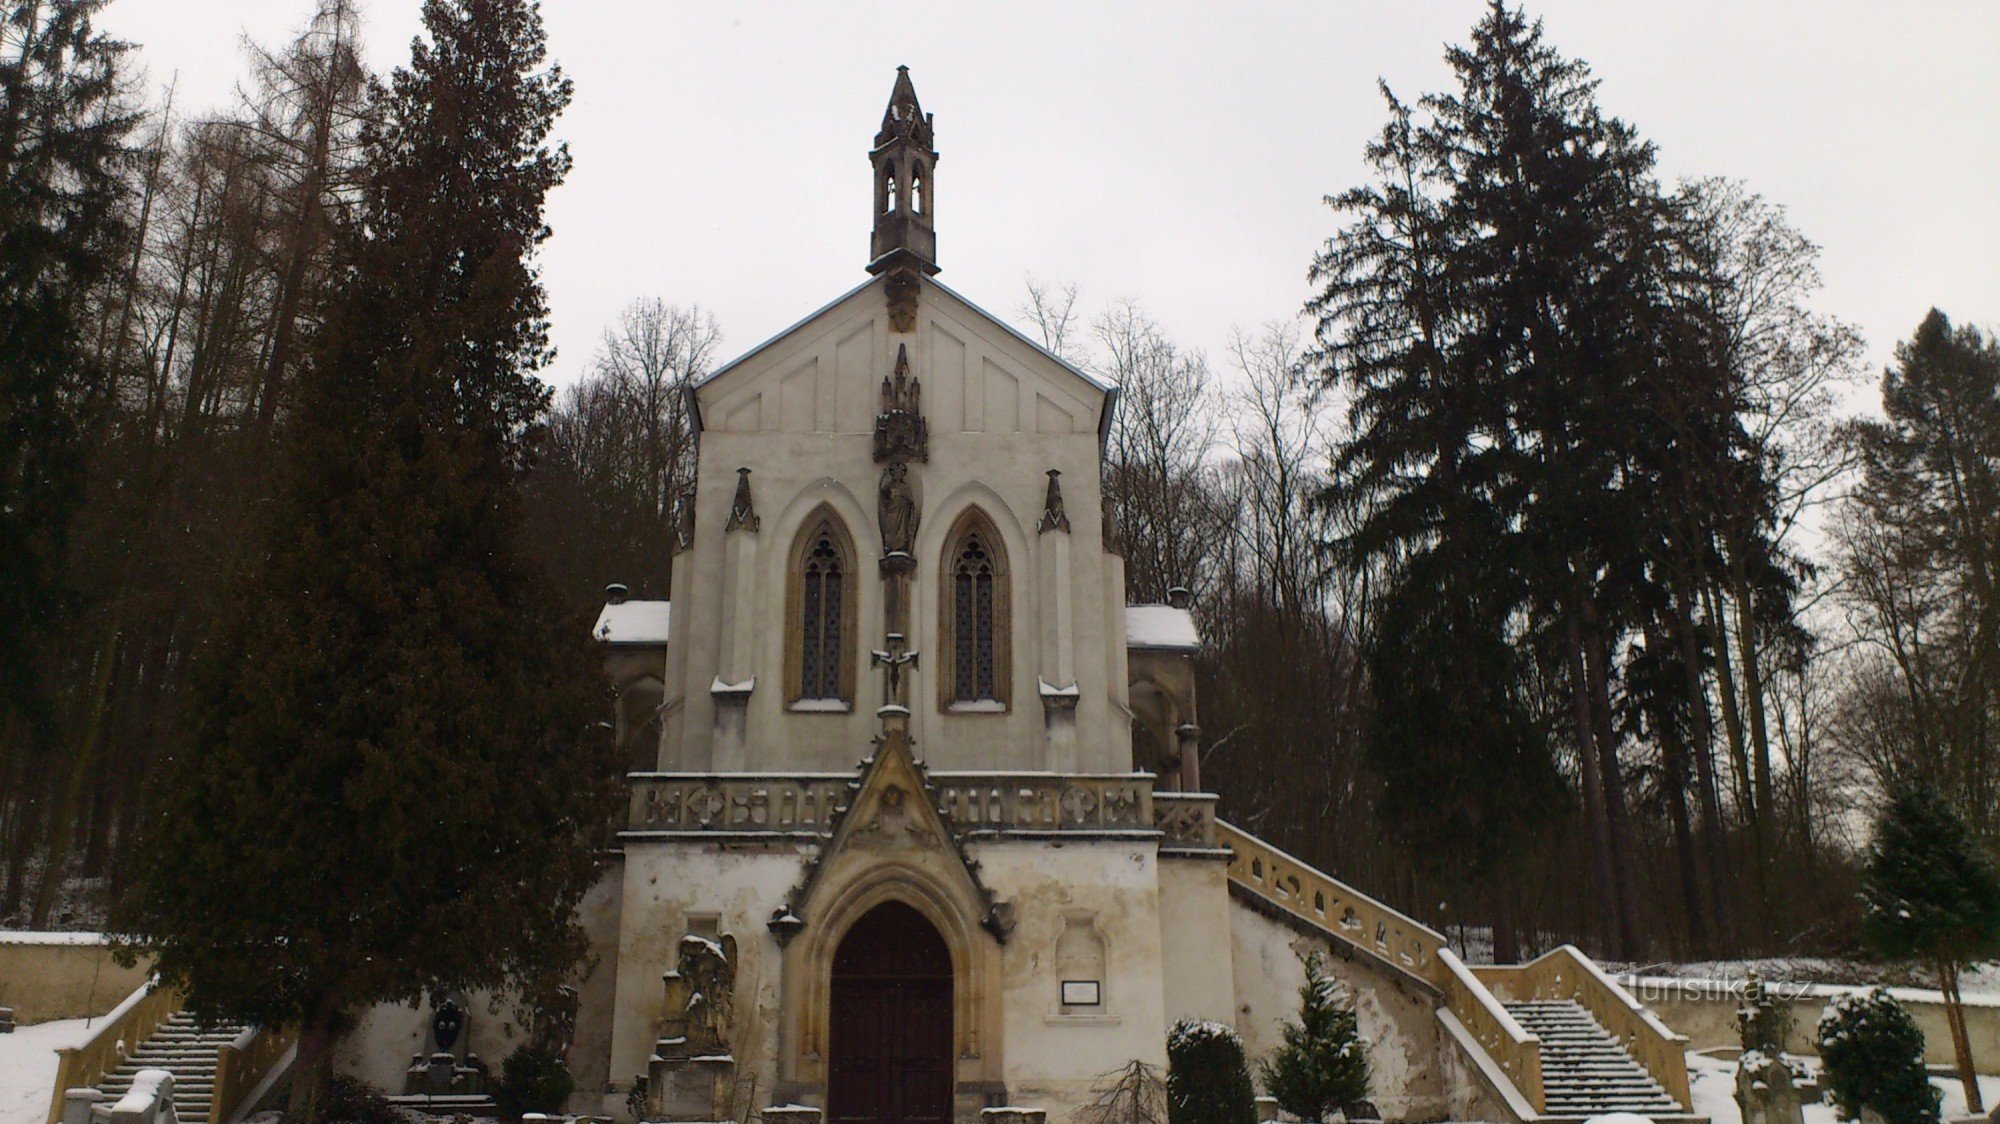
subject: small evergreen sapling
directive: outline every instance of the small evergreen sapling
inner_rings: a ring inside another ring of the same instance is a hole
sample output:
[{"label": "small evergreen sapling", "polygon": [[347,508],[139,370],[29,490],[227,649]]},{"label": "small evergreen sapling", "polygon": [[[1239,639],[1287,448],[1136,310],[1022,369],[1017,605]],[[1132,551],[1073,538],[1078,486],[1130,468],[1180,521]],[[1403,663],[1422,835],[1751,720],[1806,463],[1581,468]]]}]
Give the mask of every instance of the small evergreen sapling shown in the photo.
[{"label": "small evergreen sapling", "polygon": [[2000,954],[2000,878],[1968,829],[1933,788],[1905,783],[1897,788],[1877,825],[1864,870],[1862,935],[1885,956],[1929,961],[1938,971],[1959,1074],[1971,1113],[1984,1113],[1960,995],[1959,972],[1965,964]]},{"label": "small evergreen sapling", "polygon": [[1317,951],[1303,958],[1307,978],[1300,991],[1300,1018],[1283,1028],[1283,1042],[1261,1069],[1266,1090],[1285,1110],[1306,1120],[1321,1120],[1368,1097],[1370,1076],[1367,1054],[1368,1041],[1359,1034],[1357,1016],[1352,1003],[1342,1003]]},{"label": "small evergreen sapling", "polygon": [[1938,1124],[1940,1094],[1930,1083],[1923,1062],[1924,1041],[1922,1032],[1906,1009],[1881,988],[1865,995],[1840,996],[1827,1008],[1819,1023],[1819,1050],[1824,1066],[1828,1091],[1842,1119],[1857,1120],[1864,1109],[1873,1109],[1890,1124]]},{"label": "small evergreen sapling", "polygon": [[1182,1020],[1171,1029],[1168,1040],[1169,1071],[1166,1080],[1169,1124],[1257,1124],[1255,1094],[1241,1042],[1233,1029],[1215,1022]]}]

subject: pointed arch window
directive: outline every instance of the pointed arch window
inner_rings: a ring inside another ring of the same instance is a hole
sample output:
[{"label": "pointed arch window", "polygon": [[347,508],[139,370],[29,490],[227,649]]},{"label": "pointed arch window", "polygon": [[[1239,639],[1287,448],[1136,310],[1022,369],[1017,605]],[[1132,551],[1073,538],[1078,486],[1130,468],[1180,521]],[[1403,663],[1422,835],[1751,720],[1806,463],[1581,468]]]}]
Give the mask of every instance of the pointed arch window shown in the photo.
[{"label": "pointed arch window", "polygon": [[853,700],[855,671],[856,578],[852,545],[837,515],[823,510],[807,520],[792,552],[789,583],[786,674],[788,699],[795,709],[850,709]]},{"label": "pointed arch window", "polygon": [[962,516],[949,539],[941,570],[940,649],[946,665],[940,678],[944,705],[951,710],[1005,710],[1010,698],[1010,594],[1006,557],[1000,540],[991,523],[975,509]]}]

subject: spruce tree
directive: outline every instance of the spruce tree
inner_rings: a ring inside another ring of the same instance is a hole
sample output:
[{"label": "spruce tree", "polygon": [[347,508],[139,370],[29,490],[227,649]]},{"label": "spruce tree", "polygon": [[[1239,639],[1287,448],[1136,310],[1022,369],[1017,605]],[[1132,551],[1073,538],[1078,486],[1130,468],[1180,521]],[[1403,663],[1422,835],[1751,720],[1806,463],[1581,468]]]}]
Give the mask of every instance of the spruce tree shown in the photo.
[{"label": "spruce tree", "polygon": [[[0,788],[14,804],[38,774],[46,776],[56,731],[45,650],[64,615],[63,559],[73,518],[83,499],[86,425],[108,390],[107,371],[86,341],[93,291],[111,269],[127,231],[123,216],[126,137],[136,118],[122,103],[120,64],[127,47],[94,29],[93,18],[105,0],[0,0]],[[9,809],[0,854],[18,872],[20,851],[30,845],[31,820],[18,804]]]},{"label": "spruce tree", "polygon": [[1317,952],[1305,956],[1306,980],[1300,990],[1300,1018],[1283,1026],[1283,1041],[1262,1068],[1265,1090],[1287,1111],[1307,1121],[1320,1121],[1368,1097],[1370,1077],[1366,1040],[1360,1035],[1354,1005],[1341,1002]]},{"label": "spruce tree", "polygon": [[1964,1012],[1958,977],[1964,965],[2000,955],[2000,877],[1967,828],[1932,787],[1907,782],[1898,787],[1877,824],[1864,869],[1862,936],[1883,955],[1927,961],[1938,970],[1959,1073],[1971,1113],[1984,1112]]},{"label": "spruce tree", "polygon": [[573,963],[583,946],[573,907],[594,876],[593,842],[605,818],[606,746],[585,742],[589,679],[581,631],[524,552],[518,491],[530,429],[547,401],[534,372],[549,360],[545,299],[530,256],[547,234],[542,205],[570,162],[547,138],[571,86],[546,58],[541,16],[531,0],[427,0],[411,62],[378,91],[358,220],[342,236],[346,269],[306,371],[286,438],[289,478],[261,560],[196,669],[187,735],[157,794],[122,927],[199,1014],[300,1027],[295,1115],[313,1124],[336,1037],[367,1005],[460,988],[524,989]]}]

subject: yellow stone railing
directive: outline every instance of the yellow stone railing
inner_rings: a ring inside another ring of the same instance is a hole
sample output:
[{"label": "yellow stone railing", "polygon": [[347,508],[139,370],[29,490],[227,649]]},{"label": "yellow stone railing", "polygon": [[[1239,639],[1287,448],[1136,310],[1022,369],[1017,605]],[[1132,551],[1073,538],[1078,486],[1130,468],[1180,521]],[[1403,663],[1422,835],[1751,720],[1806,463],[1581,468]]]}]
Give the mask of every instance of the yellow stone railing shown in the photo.
[{"label": "yellow stone railing", "polygon": [[244,1031],[235,1041],[219,1049],[208,1124],[225,1124],[242,1105],[242,1101],[258,1086],[296,1042],[296,1032],[290,1029],[253,1027]]},{"label": "yellow stone railing", "polygon": [[1444,936],[1224,821],[1215,822],[1216,840],[1234,853],[1228,871],[1231,881],[1316,925],[1334,937],[1372,953],[1433,986],[1440,986],[1437,954],[1447,946]]},{"label": "yellow stone railing", "polygon": [[1472,972],[1485,987],[1505,1001],[1570,1000],[1585,1008],[1670,1095],[1686,1109],[1691,1102],[1686,1060],[1687,1038],[1672,1031],[1577,948],[1565,944],[1524,965],[1472,968]]},{"label": "yellow stone railing", "polygon": [[183,996],[177,991],[156,986],[156,980],[143,985],[105,1017],[103,1024],[81,1046],[58,1048],[58,1067],[48,1119],[49,1124],[56,1124],[62,1119],[66,1090],[73,1088],[95,1086],[184,1005]]},{"label": "yellow stone railing", "polygon": [[1483,981],[1483,969],[1470,969],[1449,948],[1438,951],[1439,981],[1446,1006],[1509,1079],[1538,1114],[1547,1111],[1539,1038],[1520,1025]]}]

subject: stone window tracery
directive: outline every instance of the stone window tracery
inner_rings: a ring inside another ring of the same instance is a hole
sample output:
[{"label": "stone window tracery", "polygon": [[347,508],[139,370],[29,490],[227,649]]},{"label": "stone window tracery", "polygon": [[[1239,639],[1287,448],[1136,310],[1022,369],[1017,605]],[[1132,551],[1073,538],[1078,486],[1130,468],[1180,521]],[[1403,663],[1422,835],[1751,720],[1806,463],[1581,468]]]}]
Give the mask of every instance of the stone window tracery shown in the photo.
[{"label": "stone window tracery", "polygon": [[853,701],[855,629],[855,577],[852,550],[838,518],[829,512],[808,520],[792,555],[787,635],[787,697],[796,709],[848,708]]},{"label": "stone window tracery", "polygon": [[1004,709],[1009,699],[1009,594],[1005,553],[989,522],[976,510],[967,512],[949,539],[942,572],[941,639],[940,650],[944,655],[943,700],[953,710]]}]

